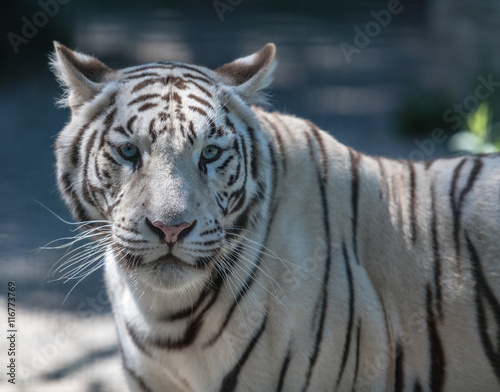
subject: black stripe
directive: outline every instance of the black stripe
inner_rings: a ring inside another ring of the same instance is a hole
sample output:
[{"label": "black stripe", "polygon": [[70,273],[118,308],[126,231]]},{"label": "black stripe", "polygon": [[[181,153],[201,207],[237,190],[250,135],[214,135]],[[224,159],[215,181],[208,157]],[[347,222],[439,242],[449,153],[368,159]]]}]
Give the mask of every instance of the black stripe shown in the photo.
[{"label": "black stripe", "polygon": [[153,342],[154,345],[159,346],[170,349],[180,349],[185,347],[191,344],[195,340],[200,329],[203,323],[203,318],[207,311],[212,307],[219,295],[223,280],[222,276],[218,275],[216,279],[214,284],[215,288],[211,299],[198,315],[188,324],[188,326],[184,332],[184,335],[182,339],[175,341],[169,339],[165,340],[160,339]]},{"label": "black stripe", "polygon": [[280,371],[279,379],[278,383],[277,392],[281,392],[283,390],[284,382],[288,368],[291,357],[290,354],[290,349],[288,349]]},{"label": "black stripe", "polygon": [[102,154],[103,158],[107,159],[112,164],[116,166],[120,166],[120,165],[108,151],[104,151]]},{"label": "black stripe", "polygon": [[462,191],[460,195],[459,202],[459,208],[461,208],[465,197],[471,190],[483,166],[483,163],[481,159],[477,158],[474,161],[467,183],[465,187]]},{"label": "black stripe", "polygon": [[458,179],[461,171],[463,167],[466,162],[467,158],[463,158],[454,169],[450,189],[449,197],[452,211],[453,219],[453,235],[455,246],[457,260],[459,257],[460,250],[459,247],[460,220],[460,212],[455,197]]},{"label": "black stripe", "polygon": [[[313,370],[317,360],[322,340],[328,300],[328,290],[327,290],[329,279],[331,264],[331,248],[330,227],[326,191],[326,186],[327,178],[324,176],[326,167],[326,157],[322,156],[320,160],[323,164],[323,169],[317,163],[317,174],[319,186],[322,209],[322,214],[327,250],[325,266],[325,270],[323,278],[321,294],[315,307],[321,306],[321,311],[312,354],[309,358],[309,364],[306,376],[305,384],[302,391],[306,391],[308,389]],[[305,133],[307,140],[310,154],[312,160],[317,162],[314,151],[311,138],[308,132]],[[320,153],[324,153],[324,149],[320,149]]]},{"label": "black stripe", "polygon": [[429,283],[426,290],[427,308],[427,322],[428,336],[430,347],[430,365],[429,372],[430,376],[429,383],[431,392],[438,392],[444,390],[445,374],[445,362],[443,345],[438,333],[437,328],[436,318],[433,311],[433,305],[432,290]]},{"label": "black stripe", "polygon": [[82,182],[81,186],[82,190],[82,195],[85,201],[93,206],[97,206],[97,202],[90,188],[90,184],[88,176],[88,170],[90,158],[90,153],[96,142],[97,138],[97,129],[91,135],[88,140],[85,149],[85,156],[84,163],[82,171]]},{"label": "black stripe", "polygon": [[135,333],[130,336],[135,336],[136,345],[140,348],[142,346],[145,351],[146,349],[146,345],[155,347],[159,349],[175,350],[179,350],[188,346],[194,342],[203,324],[203,318],[206,313],[213,305],[218,297],[219,296],[223,281],[223,274],[219,273],[215,278],[212,278],[212,283],[210,287],[212,291],[212,296],[209,301],[197,315],[189,321],[182,337],[178,339],[146,337],[140,339]]},{"label": "black stripe", "polygon": [[398,341],[396,345],[395,354],[395,369],[394,388],[394,392],[403,392],[405,384],[404,379],[404,352],[400,342]]},{"label": "black stripe", "polygon": [[210,133],[209,131],[208,138],[209,138],[213,137],[217,131],[217,128],[215,123],[213,119],[212,118],[208,118],[207,122],[209,123]]},{"label": "black stripe", "polygon": [[101,133],[100,138],[99,150],[100,148],[101,150],[105,143],[105,138],[106,136],[109,132],[114,121],[116,113],[117,113],[117,108],[115,107],[107,114],[104,120],[104,129]]},{"label": "black stripe", "polygon": [[227,214],[227,206],[225,207],[222,205],[221,200],[220,202],[218,198],[216,198],[216,201],[224,216],[228,215]]},{"label": "black stripe", "polygon": [[227,115],[226,114],[225,120],[225,124],[228,129],[229,127],[229,129],[233,134],[236,133],[236,129],[235,131],[234,125]]},{"label": "black stripe", "polygon": [[129,136],[129,135],[125,129],[121,126],[116,126],[118,127],[114,127],[112,130],[122,134],[123,135],[127,137]]},{"label": "black stripe", "polygon": [[459,249],[462,207],[466,195],[471,191],[476,180],[483,166],[483,162],[479,158],[475,158],[474,161],[473,166],[469,175],[466,185],[461,192],[457,202],[454,195],[456,190],[456,184],[458,180],[458,175],[463,165],[465,164],[466,158],[464,158],[457,167],[454,172],[451,190],[450,193],[453,211],[453,236],[455,244],[457,259],[459,259]]},{"label": "black stripe", "polygon": [[153,143],[156,141],[157,135],[155,128],[155,118],[153,118],[150,122],[149,126],[148,131],[151,137],[151,142]]},{"label": "black stripe", "polygon": [[[186,64],[182,64],[177,66],[176,68],[181,68],[186,69],[197,72],[198,73],[215,83],[211,77],[206,73],[197,68],[194,67]],[[185,76],[187,75],[182,75]]]},{"label": "black stripe", "polygon": [[129,375],[135,382],[140,388],[142,392],[153,392],[153,391],[140,376],[139,376],[129,367],[124,363],[124,365],[123,363],[124,368]]},{"label": "black stripe", "polygon": [[64,188],[63,192],[67,197],[71,199],[71,208],[77,220],[80,222],[90,221],[91,219],[87,213],[86,209],[83,206],[78,197],[76,193],[73,189],[73,185],[71,181],[71,173],[66,173],[61,176],[61,181]]},{"label": "black stripe", "polygon": [[92,121],[90,121],[80,128],[70,148],[71,152],[71,162],[74,167],[78,166],[78,165],[80,158],[80,147],[83,136],[92,123]]},{"label": "black stripe", "polygon": [[[194,125],[192,121],[190,121],[189,124],[188,128],[191,135],[192,135],[192,139],[191,139],[191,136],[189,140],[193,140],[197,138],[197,135],[194,129]],[[193,144],[192,141],[191,144]]]},{"label": "black stripe", "polygon": [[127,122],[126,127],[130,134],[132,134],[135,132],[132,130],[132,126],[136,119],[137,119],[137,115],[133,115]]},{"label": "black stripe", "polygon": [[212,105],[207,101],[193,94],[189,94],[188,97],[203,105],[204,106],[208,107],[208,108],[213,110],[214,109]]},{"label": "black stripe", "polygon": [[321,174],[321,178],[326,181],[328,174],[328,160],[325,146],[319,130],[316,125],[308,121],[306,121],[310,127],[319,149],[320,154]]},{"label": "black stripe", "polygon": [[232,156],[231,154],[220,166],[215,169],[216,172],[219,172],[225,169],[228,165],[234,158],[233,154]]},{"label": "black stripe", "polygon": [[141,74],[129,76],[124,79],[127,80],[127,81],[137,79],[148,77],[150,76],[155,77],[160,77],[161,75],[157,73],[151,72],[146,72]]},{"label": "black stripe", "polygon": [[145,346],[141,340],[137,335],[132,326],[132,325],[125,321],[125,328],[129,336],[136,347],[144,354],[149,357],[153,357],[149,351]]},{"label": "black stripe", "polygon": [[137,103],[140,103],[150,99],[155,98],[160,96],[160,94],[156,93],[152,94],[144,94],[139,96],[128,103],[127,106],[131,106]]},{"label": "black stripe", "polygon": [[247,293],[250,289],[256,279],[257,269],[259,268],[261,260],[261,255],[264,247],[261,247],[259,255],[256,260],[255,265],[243,286],[238,293],[231,306],[219,330],[216,335],[212,338],[210,340],[205,346],[210,346],[214,344],[220,337],[227,326],[232,315],[241,300]]},{"label": "black stripe", "polygon": [[276,160],[276,153],[273,148],[272,144],[269,144],[269,152],[271,159],[271,166],[272,170],[271,171],[272,175],[271,186],[271,194],[272,196],[270,200],[271,212],[271,218],[268,223],[268,230],[270,229],[274,216],[278,206],[278,199],[273,196],[276,195],[277,182],[277,178],[278,172]]},{"label": "black stripe", "polygon": [[[500,305],[493,291],[489,285],[484,274],[478,252],[466,232],[465,234],[466,242],[472,268],[472,273],[474,280],[474,284],[476,307],[476,320],[482,345],[485,353],[500,384]],[[496,331],[496,336],[492,339],[488,331]],[[490,317],[487,316],[487,310],[490,310]]]},{"label": "black stripe", "polygon": [[358,323],[357,331],[356,344],[356,355],[355,366],[354,377],[351,391],[354,392],[357,384],[357,380],[359,368],[360,354],[360,348],[361,328],[361,318]]},{"label": "black stripe", "polygon": [[441,272],[442,268],[441,263],[441,259],[438,236],[438,226],[435,195],[435,191],[434,184],[432,184],[431,189],[431,228],[432,246],[434,266],[434,290],[436,297],[436,301],[438,317],[442,320],[443,314],[442,298],[441,281]]},{"label": "black stripe", "polygon": [[276,142],[278,153],[279,157],[280,156],[284,171],[286,171],[287,167],[287,163],[283,140],[279,130],[277,126],[269,119],[264,116],[260,117],[266,122],[273,132]]},{"label": "black stripe", "polygon": [[148,110],[152,108],[155,108],[159,105],[156,103],[152,103],[146,103],[141,106],[136,110],[139,112],[140,112]]},{"label": "black stripe", "polygon": [[160,77],[158,78],[150,78],[142,81],[136,84],[133,88],[131,92],[133,94],[141,90],[150,85],[158,83],[162,84],[164,86],[168,86],[169,81],[169,77],[165,78],[164,77]]},{"label": "black stripe", "polygon": [[191,74],[190,73],[186,73],[181,76],[191,79],[196,80],[198,80],[208,84],[209,85],[213,85],[216,83],[211,80],[207,78],[203,77],[199,77]]},{"label": "black stripe", "polygon": [[425,164],[424,165],[426,170],[428,170],[432,165],[435,161],[434,159],[430,159],[430,160],[425,161]]},{"label": "black stripe", "polygon": [[419,381],[420,380],[416,380],[414,384],[413,392],[423,392],[423,389]]},{"label": "black stripe", "polygon": [[[232,193],[231,194],[228,199],[228,208],[231,214],[232,213],[236,212],[242,207],[244,200],[245,202],[246,189],[245,185],[243,185],[243,186],[239,188]],[[230,205],[234,204],[234,206]]]},{"label": "black stripe", "polygon": [[136,234],[142,235],[141,231],[128,227],[122,225],[118,223],[114,223],[114,225],[122,230],[130,232]]},{"label": "black stripe", "polygon": [[212,98],[213,97],[211,93],[204,87],[202,86],[198,83],[192,80],[187,80],[184,82],[189,83],[190,83],[196,87],[206,95],[210,98]]},{"label": "black stripe", "polygon": [[337,378],[336,387],[338,387],[342,378],[345,368],[350,350],[351,343],[352,337],[352,331],[354,315],[355,295],[354,290],[352,273],[348,254],[345,242],[343,242],[343,253],[345,264],[347,276],[347,280],[349,288],[349,315],[343,352],[342,360],[340,369]]},{"label": "black stripe", "polygon": [[359,191],[360,186],[359,181],[359,164],[361,159],[361,155],[350,148],[348,148],[350,158],[351,170],[351,200],[352,222],[352,244],[357,264],[359,261],[357,250],[357,237],[358,215]]},{"label": "black stripe", "polygon": [[245,139],[242,135],[240,141],[241,141],[241,145],[244,164],[244,169],[243,173],[244,175],[243,186],[245,187],[247,183],[248,165],[248,151]]},{"label": "black stripe", "polygon": [[413,244],[415,244],[417,236],[416,229],[417,231],[417,222],[415,204],[416,206],[416,178],[414,165],[411,161],[407,161],[409,172],[410,197],[410,237]]},{"label": "black stripe", "polygon": [[197,300],[190,306],[171,314],[161,316],[158,320],[160,322],[170,322],[175,321],[192,316],[195,314],[209,293],[211,285],[207,284],[202,290],[199,295]]},{"label": "black stripe", "polygon": [[253,179],[256,179],[257,177],[258,163],[257,144],[255,136],[254,129],[250,127],[247,127],[247,131],[249,135],[251,143],[251,160],[250,164],[251,166],[251,174]]},{"label": "black stripe", "polygon": [[253,337],[245,349],[242,355],[237,363],[234,367],[224,378],[221,385],[220,392],[227,392],[234,391],[236,388],[239,374],[248,359],[248,358],[258,341],[265,329],[267,320],[267,314],[266,314],[258,330],[255,332]]},{"label": "black stripe", "polygon": [[465,197],[471,190],[483,166],[483,163],[481,159],[477,158],[474,161],[467,183],[465,187],[462,191],[460,195],[459,202],[459,207],[461,207],[463,203],[463,201]]},{"label": "black stripe", "polygon": [[235,183],[239,178],[241,166],[239,162],[236,169],[236,173],[234,175],[230,175],[229,182],[227,183],[227,187],[230,187],[234,185]]}]

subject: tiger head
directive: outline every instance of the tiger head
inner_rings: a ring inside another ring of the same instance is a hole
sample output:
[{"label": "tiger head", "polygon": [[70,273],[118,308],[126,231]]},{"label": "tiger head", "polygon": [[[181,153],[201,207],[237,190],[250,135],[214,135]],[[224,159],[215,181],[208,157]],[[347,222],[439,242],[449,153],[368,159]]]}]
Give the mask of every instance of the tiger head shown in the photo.
[{"label": "tiger head", "polygon": [[215,70],[174,62],[161,62],[117,70],[111,69],[95,58],[73,51],[56,42],[51,66],[66,91],[61,103],[71,108],[71,119],[57,137],[56,148],[58,186],[65,202],[75,218],[89,229],[100,233],[107,245],[107,262],[115,262],[124,276],[157,290],[179,290],[207,279],[216,271],[222,272],[224,259],[230,258],[238,243],[236,230],[244,229],[249,219],[256,219],[254,207],[266,199],[266,171],[270,169],[267,142],[249,105],[262,103],[264,91],[270,84],[275,63],[275,47],[270,43],[253,55],[238,59]]}]

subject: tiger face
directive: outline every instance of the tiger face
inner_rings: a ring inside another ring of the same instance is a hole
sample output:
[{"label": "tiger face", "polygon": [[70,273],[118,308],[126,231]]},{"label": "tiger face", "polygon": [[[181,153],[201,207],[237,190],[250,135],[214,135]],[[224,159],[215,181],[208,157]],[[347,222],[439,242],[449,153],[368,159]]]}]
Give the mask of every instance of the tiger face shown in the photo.
[{"label": "tiger face", "polygon": [[117,71],[111,70],[94,58],[71,51],[57,44],[54,67],[61,80],[69,88],[68,103],[72,110],[72,119],[59,136],[56,147],[59,187],[67,204],[80,222],[105,226],[109,245],[108,254],[131,284],[145,286],[158,290],[180,290],[208,279],[216,270],[223,273],[224,261],[238,247],[233,233],[243,225],[242,221],[249,206],[263,196],[264,183],[258,178],[265,165],[264,136],[260,134],[249,104],[259,101],[259,91],[269,83],[264,77],[273,67],[274,46],[267,46],[254,55],[226,65],[215,71],[176,63],[156,63]]}]

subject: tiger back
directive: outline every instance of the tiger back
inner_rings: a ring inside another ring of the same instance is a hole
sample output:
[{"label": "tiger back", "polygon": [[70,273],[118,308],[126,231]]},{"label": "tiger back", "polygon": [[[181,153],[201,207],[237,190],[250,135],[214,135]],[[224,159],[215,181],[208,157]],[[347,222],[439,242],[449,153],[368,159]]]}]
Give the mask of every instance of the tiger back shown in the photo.
[{"label": "tiger back", "polygon": [[308,121],[262,109],[275,66],[275,47],[270,43],[251,56],[243,57],[214,70],[177,62],[159,62],[114,71],[98,60],[56,44],[52,67],[67,92],[61,104],[71,107],[71,119],[58,136],[56,147],[58,188],[74,217],[102,244],[106,283],[113,307],[123,365],[130,389],[134,391],[489,391],[500,390],[500,199],[500,157],[496,155],[464,157],[424,162],[396,161],[363,155],[343,145]]}]

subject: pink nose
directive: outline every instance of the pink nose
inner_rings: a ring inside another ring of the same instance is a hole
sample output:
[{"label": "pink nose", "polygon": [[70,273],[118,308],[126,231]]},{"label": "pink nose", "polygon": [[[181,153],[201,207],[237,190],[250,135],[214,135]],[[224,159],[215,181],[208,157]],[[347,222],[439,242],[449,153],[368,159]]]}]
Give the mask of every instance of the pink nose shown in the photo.
[{"label": "pink nose", "polygon": [[172,244],[176,242],[181,238],[187,235],[189,231],[195,226],[186,222],[180,223],[182,224],[168,226],[159,221],[155,221],[152,225],[157,228],[160,229],[164,236],[163,239],[166,243]]}]

